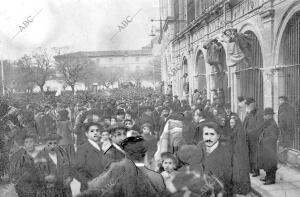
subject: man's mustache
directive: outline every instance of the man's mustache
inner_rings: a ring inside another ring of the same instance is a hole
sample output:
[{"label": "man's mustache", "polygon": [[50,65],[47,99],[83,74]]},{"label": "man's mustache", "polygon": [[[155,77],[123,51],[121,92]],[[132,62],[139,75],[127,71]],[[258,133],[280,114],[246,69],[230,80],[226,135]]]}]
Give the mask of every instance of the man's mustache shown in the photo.
[{"label": "man's mustache", "polygon": [[209,140],[205,140],[205,142],[214,142],[210,140]]}]

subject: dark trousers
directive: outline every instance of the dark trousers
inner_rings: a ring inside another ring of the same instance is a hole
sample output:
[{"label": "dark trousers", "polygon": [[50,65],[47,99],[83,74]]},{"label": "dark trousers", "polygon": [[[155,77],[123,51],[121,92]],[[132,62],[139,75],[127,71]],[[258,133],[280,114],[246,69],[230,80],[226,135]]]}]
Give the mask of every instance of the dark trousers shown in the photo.
[{"label": "dark trousers", "polygon": [[275,183],[276,178],[276,174],[277,168],[274,167],[274,168],[266,170],[266,179],[270,181],[274,181]]}]

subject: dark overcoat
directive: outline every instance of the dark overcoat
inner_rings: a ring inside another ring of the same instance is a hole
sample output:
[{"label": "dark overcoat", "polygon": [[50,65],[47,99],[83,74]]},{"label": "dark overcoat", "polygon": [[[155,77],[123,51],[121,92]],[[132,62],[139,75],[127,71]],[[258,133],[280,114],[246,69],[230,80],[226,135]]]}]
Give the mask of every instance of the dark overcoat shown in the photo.
[{"label": "dark overcoat", "polygon": [[10,176],[11,180],[15,185],[16,192],[17,192],[19,196],[30,196],[35,197],[37,193],[38,189],[41,185],[40,177],[37,169],[34,162],[34,158],[33,158],[26,152],[24,148],[22,148],[19,150],[11,156],[10,161]]},{"label": "dark overcoat", "polygon": [[263,124],[263,116],[260,112],[255,109],[256,110],[254,110],[247,114],[243,123],[243,127],[247,135],[247,139],[249,151],[249,155],[250,165],[251,170],[253,170],[257,169],[258,165],[258,143],[259,137],[262,131],[261,128]]},{"label": "dark overcoat", "polygon": [[291,147],[292,145],[294,135],[295,131],[295,111],[294,107],[293,107],[287,103],[284,103],[280,105],[278,111],[278,124],[281,134],[281,145],[283,145],[285,147]]},{"label": "dark overcoat", "polygon": [[250,172],[249,160],[248,147],[246,139],[246,134],[243,128],[242,129],[241,121],[240,123],[239,120],[234,129],[230,129],[232,130],[230,137],[229,145],[232,152],[232,158],[233,174],[232,178],[233,188],[233,193],[238,194],[247,195],[250,191],[250,186],[251,188],[249,172]]},{"label": "dark overcoat", "polygon": [[78,147],[76,154],[74,173],[75,178],[81,183],[81,191],[86,190],[88,181],[92,180],[93,179],[103,172],[106,167],[109,163],[108,159],[104,156],[104,154],[102,150],[100,151],[94,147],[88,141],[82,145]]},{"label": "dark overcoat", "polygon": [[[212,174],[211,173],[219,179],[221,180],[224,185],[225,195],[223,196],[232,196],[232,168],[231,157],[232,159],[231,153],[228,148],[229,147],[222,144],[220,142],[218,146],[212,153],[208,154],[206,152],[203,163],[204,168],[204,172],[208,174]],[[205,149],[205,145],[203,143],[199,143],[201,144],[197,145]]]},{"label": "dark overcoat", "polygon": [[[67,154],[63,148],[59,147],[58,147],[56,151],[57,161],[57,165],[53,162],[48,153],[45,149],[40,152],[37,157],[38,162],[36,162],[37,167],[43,184],[42,188],[38,190],[37,197],[71,197],[72,195],[70,185],[65,185],[64,182],[67,178],[72,178],[71,171],[71,162],[68,155]],[[55,181],[53,182],[49,182],[45,181],[45,177],[51,174],[55,176]]]},{"label": "dark overcoat", "polygon": [[260,137],[259,146],[259,153],[260,168],[264,169],[265,171],[270,170],[277,169],[277,160],[278,162],[277,155],[277,142],[279,135],[279,129],[274,119],[271,119],[264,122],[264,124],[263,131]]}]

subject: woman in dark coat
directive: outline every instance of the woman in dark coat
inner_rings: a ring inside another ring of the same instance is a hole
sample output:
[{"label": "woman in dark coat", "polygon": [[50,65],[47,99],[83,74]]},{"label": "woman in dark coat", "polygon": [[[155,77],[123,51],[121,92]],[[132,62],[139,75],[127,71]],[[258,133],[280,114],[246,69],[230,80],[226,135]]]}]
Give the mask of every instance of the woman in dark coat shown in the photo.
[{"label": "woman in dark coat", "polygon": [[246,134],[242,126],[242,124],[240,120],[237,116],[231,116],[230,120],[230,124],[231,130],[229,142],[230,149],[232,152],[232,157],[233,175],[232,179],[233,185],[233,193],[236,194],[240,194],[245,195],[250,192],[250,179],[249,175],[250,169],[249,163],[248,148],[246,140]]}]

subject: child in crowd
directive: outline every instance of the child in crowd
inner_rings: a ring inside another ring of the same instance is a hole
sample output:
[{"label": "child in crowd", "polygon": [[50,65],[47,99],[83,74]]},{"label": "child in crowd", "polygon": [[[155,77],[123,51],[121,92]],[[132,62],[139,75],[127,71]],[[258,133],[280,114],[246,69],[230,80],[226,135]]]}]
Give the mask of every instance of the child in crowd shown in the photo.
[{"label": "child in crowd", "polygon": [[162,164],[163,172],[161,172],[161,176],[162,175],[168,191],[170,191],[170,192],[175,189],[171,188],[172,187],[174,187],[173,184],[171,184],[177,173],[176,169],[177,167],[177,160],[175,156],[171,153],[167,152],[164,153],[162,153]]}]

